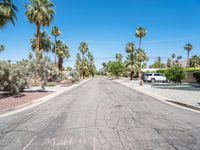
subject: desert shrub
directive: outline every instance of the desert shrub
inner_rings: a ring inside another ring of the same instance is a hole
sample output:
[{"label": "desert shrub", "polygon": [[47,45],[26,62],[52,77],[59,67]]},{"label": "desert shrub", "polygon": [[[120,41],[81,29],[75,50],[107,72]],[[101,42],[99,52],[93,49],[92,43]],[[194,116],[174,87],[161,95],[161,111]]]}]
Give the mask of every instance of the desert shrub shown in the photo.
[{"label": "desert shrub", "polygon": [[193,75],[193,76],[199,84],[200,82],[200,72],[195,72]]},{"label": "desert shrub", "polygon": [[37,71],[36,68],[35,58],[31,58],[28,60],[24,60],[20,61],[15,64],[11,64],[7,62],[3,61],[0,61],[0,91],[3,91],[8,92],[12,94],[18,94],[18,93],[23,91],[25,87],[29,87],[31,84],[35,84],[40,83],[40,86],[41,84],[43,89],[44,87],[48,81],[53,81],[51,82],[60,81],[64,79],[62,72],[60,72],[57,66],[47,58],[45,57],[46,58],[41,58],[38,66],[38,73],[40,78],[35,82],[35,76]]},{"label": "desert shrub", "polygon": [[15,64],[10,64],[6,62],[2,61],[0,63],[0,90],[8,92],[12,94],[17,94],[22,91],[27,85],[28,87],[28,83],[29,79],[28,76],[30,73],[28,71],[27,66],[21,63],[22,62]]},{"label": "desert shrub", "polygon": [[79,82],[80,76],[80,75],[77,71],[73,70],[69,73],[69,75],[71,78],[69,79],[73,82],[71,83],[78,82]]},{"label": "desert shrub", "polygon": [[185,79],[186,74],[184,68],[182,67],[177,66],[173,66],[171,67],[164,71],[166,72],[164,73],[169,80],[175,82],[175,83],[180,82],[184,79]]}]

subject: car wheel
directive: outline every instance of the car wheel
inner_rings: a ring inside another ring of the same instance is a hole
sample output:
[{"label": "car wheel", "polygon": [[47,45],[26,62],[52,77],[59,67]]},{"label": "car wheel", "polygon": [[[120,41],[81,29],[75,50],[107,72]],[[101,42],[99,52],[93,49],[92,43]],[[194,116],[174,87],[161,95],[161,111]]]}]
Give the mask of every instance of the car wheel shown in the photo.
[{"label": "car wheel", "polygon": [[154,77],[152,80],[151,78],[151,83],[154,83],[155,81]]}]

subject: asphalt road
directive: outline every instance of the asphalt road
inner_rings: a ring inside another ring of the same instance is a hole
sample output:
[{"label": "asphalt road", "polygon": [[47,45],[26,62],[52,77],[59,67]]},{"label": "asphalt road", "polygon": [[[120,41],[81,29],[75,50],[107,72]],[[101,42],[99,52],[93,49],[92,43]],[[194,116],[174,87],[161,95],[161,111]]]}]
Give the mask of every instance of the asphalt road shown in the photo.
[{"label": "asphalt road", "polygon": [[21,112],[17,114],[0,119],[0,150],[64,150],[62,149],[70,150],[124,150],[128,149],[133,150],[139,149],[146,150],[174,150],[178,149],[183,150],[200,150],[200,114],[192,112],[166,104],[106,79],[102,77],[97,77],[76,88],[61,95],[54,99],[34,108]]}]

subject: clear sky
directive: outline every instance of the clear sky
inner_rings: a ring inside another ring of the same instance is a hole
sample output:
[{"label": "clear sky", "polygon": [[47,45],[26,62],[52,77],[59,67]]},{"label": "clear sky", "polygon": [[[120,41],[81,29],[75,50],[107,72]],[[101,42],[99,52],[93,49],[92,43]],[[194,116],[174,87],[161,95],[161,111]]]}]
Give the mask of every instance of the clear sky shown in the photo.
[{"label": "clear sky", "polygon": [[[52,0],[56,6],[55,8],[56,12],[55,18],[50,27],[42,28],[42,30],[46,30],[50,33],[53,26],[58,26],[62,32],[60,39],[64,41],[70,47],[71,53],[71,59],[74,59],[78,49],[79,44],[82,40],[88,42],[89,47],[95,58],[110,57],[114,57],[116,53],[121,53],[125,56],[126,54],[124,50],[126,43],[131,41],[136,42],[138,47],[138,39],[134,38],[135,30],[138,26],[144,26],[149,32],[142,42],[142,46],[148,53],[151,58],[149,64],[150,64],[155,60],[154,56],[169,57],[173,52],[186,58],[186,53],[183,48],[185,44],[189,42],[193,44],[194,48],[191,54],[196,54],[200,55],[200,0]],[[18,18],[15,28],[12,24],[7,25],[3,30],[0,30],[0,44],[4,44],[7,50],[0,55],[0,59],[11,60],[19,60],[23,58],[27,58],[28,53],[31,51],[30,44],[30,39],[36,31],[35,25],[29,23],[25,15],[25,10],[24,6],[28,3],[28,0],[14,0],[19,10],[17,14]],[[96,60],[96,63],[99,69],[102,62],[107,60]],[[66,61],[64,65],[74,65],[74,61]],[[167,61],[164,58],[163,61]]]}]

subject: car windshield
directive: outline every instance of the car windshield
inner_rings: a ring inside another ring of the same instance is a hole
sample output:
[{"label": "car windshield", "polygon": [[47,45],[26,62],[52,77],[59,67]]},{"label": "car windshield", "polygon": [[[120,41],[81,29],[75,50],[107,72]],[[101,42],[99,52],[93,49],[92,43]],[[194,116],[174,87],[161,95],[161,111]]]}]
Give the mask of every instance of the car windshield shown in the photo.
[{"label": "car windshield", "polygon": [[146,76],[152,76],[152,74],[146,74]]}]

